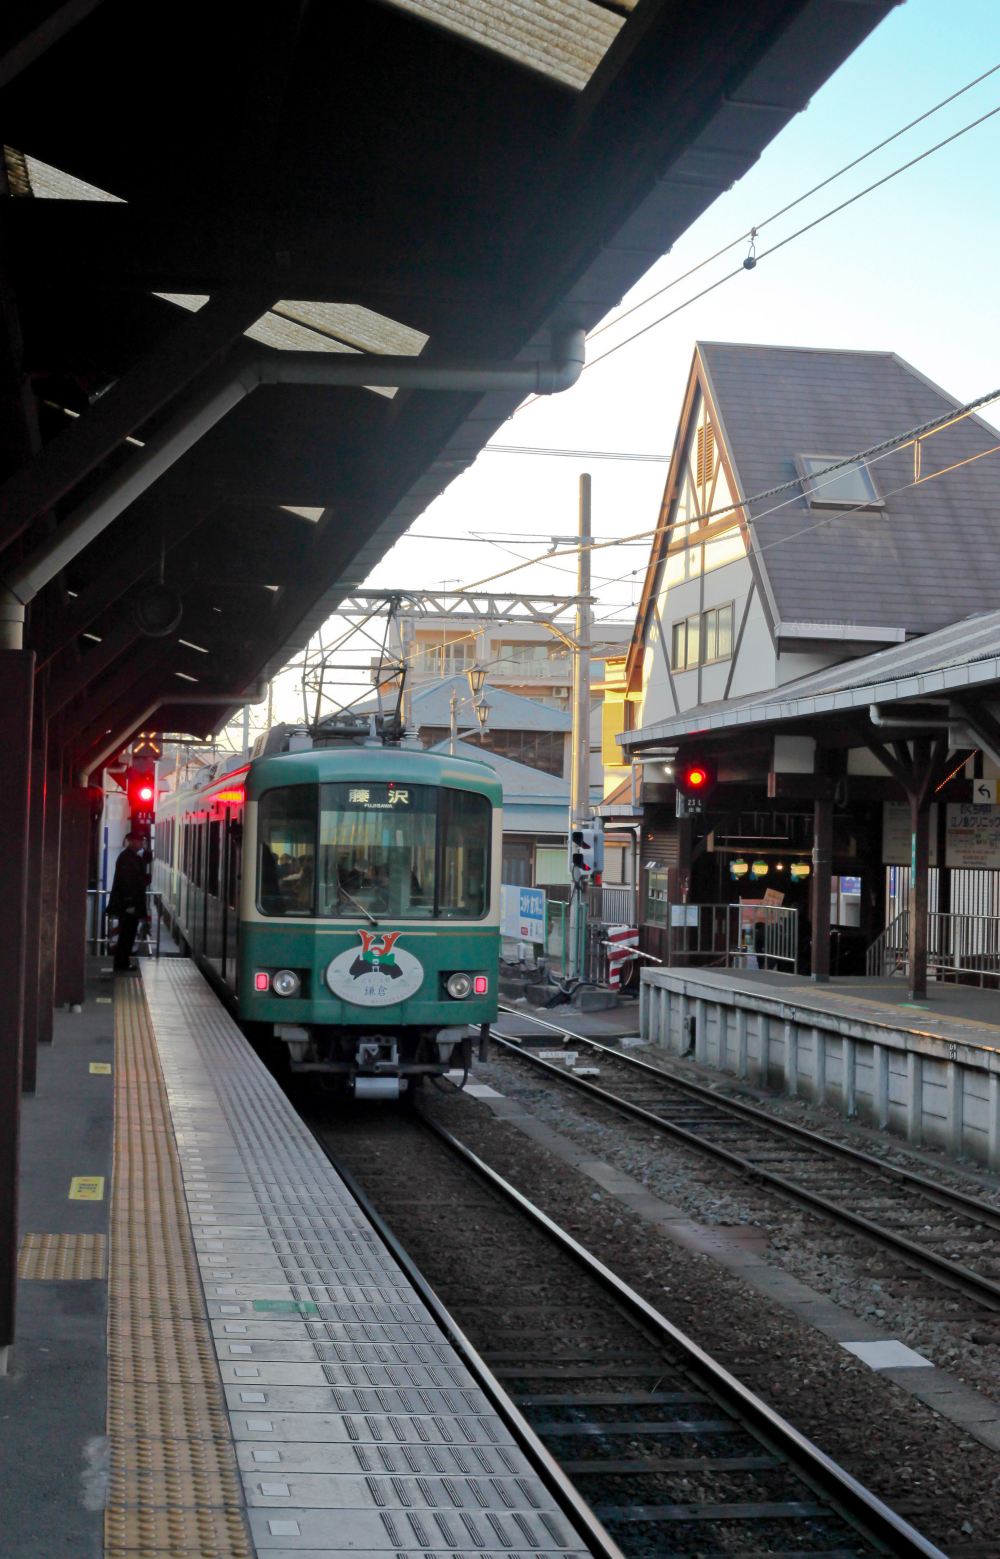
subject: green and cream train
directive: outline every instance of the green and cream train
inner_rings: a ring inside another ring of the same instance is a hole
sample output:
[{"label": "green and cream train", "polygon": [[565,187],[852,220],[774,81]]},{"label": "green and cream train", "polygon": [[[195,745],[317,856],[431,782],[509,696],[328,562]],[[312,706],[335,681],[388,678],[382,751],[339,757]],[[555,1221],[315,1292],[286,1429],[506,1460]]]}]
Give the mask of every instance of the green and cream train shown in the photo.
[{"label": "green and cream train", "polygon": [[359,1097],[394,1097],[431,1075],[470,1065],[474,1038],[484,1053],[488,1027],[497,1015],[502,791],[494,772],[483,763],[371,738],[320,745],[278,728],[260,743],[261,756],[203,771],[195,785],[162,795],[158,803],[153,886],[174,933],[233,1007],[249,1038],[296,1070],[338,1078]]}]

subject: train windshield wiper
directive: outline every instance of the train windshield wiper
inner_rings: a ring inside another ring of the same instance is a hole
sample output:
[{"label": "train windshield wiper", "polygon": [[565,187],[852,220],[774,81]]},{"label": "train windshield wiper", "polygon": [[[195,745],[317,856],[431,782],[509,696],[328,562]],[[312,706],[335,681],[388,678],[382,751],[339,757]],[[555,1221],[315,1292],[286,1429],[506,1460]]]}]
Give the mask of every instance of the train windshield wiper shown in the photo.
[{"label": "train windshield wiper", "polygon": [[378,922],[376,918],[369,912],[369,910],[350,894],[342,885],[338,885],[338,892],[347,899],[364,915],[371,925],[377,926]]}]

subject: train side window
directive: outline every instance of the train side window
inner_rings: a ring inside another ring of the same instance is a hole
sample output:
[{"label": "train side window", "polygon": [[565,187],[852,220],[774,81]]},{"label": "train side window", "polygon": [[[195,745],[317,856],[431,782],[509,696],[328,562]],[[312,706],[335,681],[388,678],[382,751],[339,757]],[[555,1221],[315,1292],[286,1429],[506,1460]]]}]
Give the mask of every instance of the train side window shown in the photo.
[{"label": "train side window", "polygon": [[222,824],[220,820],[214,820],[208,823],[206,888],[211,895],[218,897],[220,890],[220,853]]},{"label": "train side window", "polygon": [[269,790],[261,796],[258,807],[257,836],[257,903],[262,913],[270,915],[314,915],[318,796],[316,785],[297,785]]},{"label": "train side window", "polygon": [[437,914],[446,918],[482,918],[488,905],[490,833],[492,809],[486,797],[472,792],[444,788],[440,793],[440,865],[438,875],[438,893]]}]

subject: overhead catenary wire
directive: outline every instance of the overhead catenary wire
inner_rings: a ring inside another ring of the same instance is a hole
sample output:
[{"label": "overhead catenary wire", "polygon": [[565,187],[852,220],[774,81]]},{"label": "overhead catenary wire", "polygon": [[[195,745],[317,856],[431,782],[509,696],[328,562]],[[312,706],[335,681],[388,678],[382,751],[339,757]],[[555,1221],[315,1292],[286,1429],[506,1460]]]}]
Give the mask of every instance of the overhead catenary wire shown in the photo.
[{"label": "overhead catenary wire", "polygon": [[[810,483],[815,490],[832,483],[846,465],[869,465],[925,436],[957,424],[983,406],[1000,399],[1000,387],[905,432],[883,440],[851,456],[842,457],[813,475]],[[791,491],[793,496],[756,515],[744,514],[749,527],[801,498],[801,481],[797,477],[724,506],[691,517],[686,523],[695,524],[748,509],[751,504]],[[758,543],[751,530],[751,549],[761,553],[796,540],[813,531],[864,510],[865,503],[854,503],[770,542]],[[937,471],[918,476],[886,492],[885,497],[922,485],[1000,451],[1000,441]],[[629,541],[649,540],[670,532],[672,525],[661,525],[625,538],[592,543],[585,550],[600,550]],[[512,566],[502,574],[514,573],[525,567],[548,562],[553,557],[576,555],[585,548],[575,546]],[[449,635],[448,645],[475,640],[479,628]],[[595,617],[595,625],[614,622],[617,614],[629,608],[620,602],[606,615]],[[503,576],[499,574],[444,593],[458,595]],[[413,662],[425,647],[421,647],[396,662],[403,669]],[[633,570],[606,582],[621,583],[639,571]],[[500,664],[505,658],[502,654],[485,663],[485,670]],[[621,651],[623,645],[610,643],[596,647]],[[361,693],[350,703],[356,703]]]},{"label": "overhead catenary wire", "polygon": [[774,222],[891,144],[1000,70],[999,63],[986,70],[880,141],[730,241],[661,287],[589,332],[588,341],[613,328],[734,248],[750,240]]},{"label": "overhead catenary wire", "polygon": [[[886,438],[866,448],[832,462],[810,476],[811,485],[815,488],[829,485],[821,479],[829,476],[831,483],[845,467],[868,464],[919,439],[958,423],[985,406],[1000,399],[1000,388],[997,388],[904,432]],[[743,510],[747,523],[756,523],[801,498],[801,479],[797,476],[742,498],[735,498],[723,505],[688,517],[686,524],[701,524]],[[572,545],[534,558],[468,584],[463,589],[473,590],[507,577],[532,564],[575,555],[583,549],[578,545]],[[586,550],[597,551],[626,542],[649,539],[673,528],[672,524],[657,526],[616,539],[589,543]],[[750,514],[751,505],[784,493],[793,495],[785,501],[757,515]]]}]

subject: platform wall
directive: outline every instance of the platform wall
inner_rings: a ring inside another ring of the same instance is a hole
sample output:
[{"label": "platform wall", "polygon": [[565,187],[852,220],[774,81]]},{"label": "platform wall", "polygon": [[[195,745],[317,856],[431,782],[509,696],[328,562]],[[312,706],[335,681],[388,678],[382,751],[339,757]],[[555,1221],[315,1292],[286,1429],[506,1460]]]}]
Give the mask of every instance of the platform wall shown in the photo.
[{"label": "platform wall", "polygon": [[759,1086],[816,1101],[919,1144],[932,1145],[998,1169],[1000,1165],[1000,1052],[816,1008],[686,971],[644,971],[641,984],[640,1031],[643,1038],[675,1055],[689,1054],[701,1064],[745,1078]]}]

